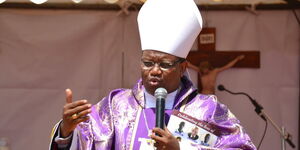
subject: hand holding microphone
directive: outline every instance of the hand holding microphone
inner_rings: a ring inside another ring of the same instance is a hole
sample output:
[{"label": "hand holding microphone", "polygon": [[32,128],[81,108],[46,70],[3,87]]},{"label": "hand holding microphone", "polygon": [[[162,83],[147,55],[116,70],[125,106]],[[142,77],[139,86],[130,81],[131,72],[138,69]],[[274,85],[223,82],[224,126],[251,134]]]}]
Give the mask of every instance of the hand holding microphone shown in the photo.
[{"label": "hand holding microphone", "polygon": [[170,131],[165,126],[165,102],[167,95],[168,94],[166,89],[164,88],[158,88],[157,90],[156,88],[154,95],[156,99],[156,121],[155,128],[151,131],[153,132],[151,136],[150,137],[156,142],[154,145],[158,150],[165,149],[179,150],[180,149],[178,140],[174,137]]}]

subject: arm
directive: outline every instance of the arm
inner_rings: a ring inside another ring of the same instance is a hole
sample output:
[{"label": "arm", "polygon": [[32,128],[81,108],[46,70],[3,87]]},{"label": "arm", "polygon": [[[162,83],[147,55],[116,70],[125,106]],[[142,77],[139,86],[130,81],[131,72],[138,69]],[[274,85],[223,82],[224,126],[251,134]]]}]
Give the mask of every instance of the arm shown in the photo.
[{"label": "arm", "polygon": [[194,65],[187,61],[187,65],[188,63],[187,67],[192,69],[196,71],[197,72],[199,72],[200,71],[198,67]]},{"label": "arm", "polygon": [[51,140],[49,150],[65,150],[74,149],[78,149],[77,144],[77,135],[78,131],[75,129],[72,134],[65,138],[62,137],[60,131],[60,125],[62,120],[58,122],[54,127],[51,134]]},{"label": "arm", "polygon": [[244,59],[245,55],[241,55],[237,57],[228,63],[224,66],[220,68],[217,68],[217,72],[221,72],[230,68],[236,64],[237,62],[243,59]]},{"label": "arm", "polygon": [[91,111],[91,104],[89,104],[87,100],[81,100],[72,102],[72,91],[69,89],[67,89],[66,92],[66,104],[64,105],[63,114],[63,119],[60,126],[60,132],[62,137],[68,137],[74,130],[79,123],[89,120],[89,116],[87,116]]},{"label": "arm", "polygon": [[[86,100],[82,100],[69,103],[71,101],[72,95],[66,91],[67,95],[67,103],[64,107],[63,119],[60,124],[56,124],[54,132],[56,134],[52,135],[52,140],[50,146],[50,150],[62,150],[60,149],[66,150],[70,149],[89,150],[93,149],[94,144],[97,143],[97,147],[104,149],[111,149],[114,133],[113,125],[112,120],[112,113],[111,109],[110,96],[107,98],[105,98],[92,107],[88,104]],[[70,139],[66,141],[70,143],[63,143],[64,147],[60,147],[59,142],[56,142],[55,138],[58,137],[64,138],[69,136],[71,135]],[[82,105],[75,107],[71,107],[77,104],[75,103],[83,103]],[[74,112],[76,112],[77,116],[73,116]],[[60,136],[58,134],[60,130]]]},{"label": "arm", "polygon": [[72,133],[79,123],[89,120],[89,117],[87,116],[91,111],[91,104],[89,104],[87,100],[80,100],[72,102],[72,92],[70,89],[66,89],[66,102],[63,108],[63,113],[62,118],[63,118],[54,128],[52,132],[51,138],[52,140],[50,144],[50,148],[51,150],[62,149],[69,149],[70,146],[72,141]]}]

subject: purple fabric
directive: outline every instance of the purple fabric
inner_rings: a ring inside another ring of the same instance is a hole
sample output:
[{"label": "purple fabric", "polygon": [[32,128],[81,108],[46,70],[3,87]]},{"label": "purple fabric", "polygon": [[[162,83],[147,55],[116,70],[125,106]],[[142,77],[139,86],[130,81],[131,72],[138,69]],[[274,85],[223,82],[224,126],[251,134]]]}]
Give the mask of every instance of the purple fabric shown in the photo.
[{"label": "purple fabric", "polygon": [[[136,135],[137,138],[134,139],[134,143],[133,148],[135,150],[139,150],[141,143],[139,140],[139,138],[141,138],[150,139],[148,135],[148,131],[146,123],[147,120],[148,127],[150,130],[154,128],[155,126],[155,109],[153,108],[147,108],[142,110],[139,120],[139,124]],[[165,113],[165,123],[167,126],[168,121],[169,121],[172,110],[166,110]],[[145,118],[144,116],[143,112],[144,114],[145,112]]]},{"label": "purple fabric", "polygon": [[[148,134],[145,124],[145,121],[143,111],[145,111],[146,119],[148,122],[149,129],[154,128],[155,116],[154,110],[150,108],[144,110],[144,93],[141,82],[140,80],[133,89],[118,89],[111,92],[108,96],[92,107],[91,119],[88,122],[80,123],[77,128],[79,132],[78,137],[78,149],[83,150],[90,150],[94,149],[99,150],[108,150],[139,149],[139,145],[138,138],[142,137],[147,138]],[[217,125],[222,131],[221,135],[218,139],[214,147],[214,148],[225,149],[229,149],[257,150],[251,141],[249,137],[244,131],[239,122],[227,108],[225,105],[218,103],[216,97],[213,95],[204,95],[198,94],[191,98],[186,105],[182,105],[184,100],[197,90],[192,87],[191,82],[186,78],[182,78],[182,85],[179,93],[177,94],[175,102],[174,109],[183,110],[182,112],[190,115],[197,119],[206,121],[213,124]],[[168,121],[171,110],[167,110],[166,122]],[[200,145],[195,145],[196,148],[203,149]]]}]

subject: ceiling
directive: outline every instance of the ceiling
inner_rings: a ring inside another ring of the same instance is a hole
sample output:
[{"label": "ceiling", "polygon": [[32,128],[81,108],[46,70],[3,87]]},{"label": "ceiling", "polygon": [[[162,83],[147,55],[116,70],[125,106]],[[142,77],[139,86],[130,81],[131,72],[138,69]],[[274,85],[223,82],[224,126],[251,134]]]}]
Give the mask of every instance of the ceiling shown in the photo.
[{"label": "ceiling", "polygon": [[[66,9],[64,8],[71,9],[117,9],[126,2],[126,3],[130,3],[130,6],[135,5],[140,7],[143,3],[139,0],[114,0],[119,2],[112,4],[105,1],[112,1],[110,0],[54,0],[40,0],[42,1],[47,1],[39,5],[34,4],[29,0],[0,0],[0,8],[13,8],[11,7],[20,8],[59,8]],[[254,6],[258,9],[300,9],[300,0],[194,0],[198,5],[200,7],[204,7],[204,9],[225,9],[229,10],[240,9],[245,9],[245,6]],[[80,1],[79,3],[75,3],[72,1]],[[1,1],[5,1],[2,4]]]},{"label": "ceiling", "polygon": [[229,4],[234,4],[232,5],[241,4],[282,4],[287,3],[283,0],[221,0],[217,1],[211,0],[196,0],[194,1],[198,4],[208,4],[212,5]]},{"label": "ceiling", "polygon": [[[226,4],[251,4],[255,3],[268,4],[278,4],[287,3],[283,0],[195,0],[196,3],[200,5],[203,4],[215,5]],[[110,4],[102,0],[83,0],[78,4]],[[45,3],[68,3],[72,2],[73,4],[72,0],[49,0]],[[30,0],[6,0],[5,3],[15,2],[18,3],[31,3]],[[135,3],[139,3],[142,4],[142,2],[138,0],[129,0],[127,1],[131,1]]]}]

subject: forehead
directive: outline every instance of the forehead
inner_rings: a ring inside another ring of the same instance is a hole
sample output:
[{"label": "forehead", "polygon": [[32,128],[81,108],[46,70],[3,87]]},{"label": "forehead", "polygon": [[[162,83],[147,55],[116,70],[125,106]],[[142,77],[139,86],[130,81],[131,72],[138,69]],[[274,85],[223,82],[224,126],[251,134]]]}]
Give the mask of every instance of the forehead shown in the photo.
[{"label": "forehead", "polygon": [[153,50],[145,50],[144,52],[143,50],[142,57],[142,58],[151,59],[163,59],[174,60],[178,58],[178,57],[173,55],[157,51]]}]

